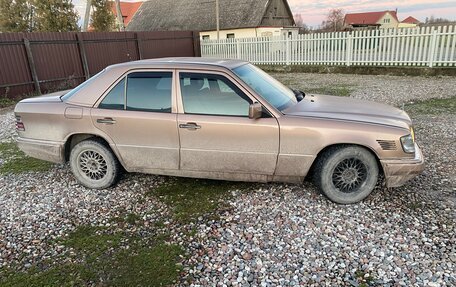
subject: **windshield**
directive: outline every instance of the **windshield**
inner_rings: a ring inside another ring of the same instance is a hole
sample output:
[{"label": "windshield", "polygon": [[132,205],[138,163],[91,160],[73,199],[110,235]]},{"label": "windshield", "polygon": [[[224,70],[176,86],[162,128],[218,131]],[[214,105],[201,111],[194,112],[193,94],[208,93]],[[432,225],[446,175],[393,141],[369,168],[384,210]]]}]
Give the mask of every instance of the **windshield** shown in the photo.
[{"label": "windshield", "polygon": [[85,81],[67,93],[65,95],[61,96],[61,100],[64,101],[68,100],[71,97],[80,90],[95,79],[106,70],[103,70],[101,71],[86,81]]},{"label": "windshield", "polygon": [[294,92],[263,71],[257,67],[251,64],[247,64],[233,69],[234,73],[238,75],[242,80],[254,90],[264,99],[280,111],[281,111],[297,103],[297,101]]}]

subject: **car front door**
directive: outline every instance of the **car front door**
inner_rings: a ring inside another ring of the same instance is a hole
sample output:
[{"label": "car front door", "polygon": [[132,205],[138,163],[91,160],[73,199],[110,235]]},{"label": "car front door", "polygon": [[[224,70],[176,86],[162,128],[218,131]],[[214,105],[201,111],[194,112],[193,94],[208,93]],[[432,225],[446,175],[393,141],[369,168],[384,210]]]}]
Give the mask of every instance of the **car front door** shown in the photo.
[{"label": "car front door", "polygon": [[177,126],[177,115],[175,105],[175,94],[173,82],[174,71],[166,71],[146,70],[131,72],[117,82],[114,86],[91,112],[92,119],[95,126],[111,137],[127,169],[134,171],[175,170],[179,169],[179,140]]},{"label": "car front door", "polygon": [[248,115],[250,106],[255,100],[241,87],[236,82],[230,75],[218,72],[204,73],[193,71],[179,71],[179,88],[178,105],[179,109],[178,120],[180,143],[180,168],[185,171],[246,173],[266,175],[273,175],[276,165],[279,148],[279,129],[277,120],[266,111],[263,117],[256,119],[250,119]]}]

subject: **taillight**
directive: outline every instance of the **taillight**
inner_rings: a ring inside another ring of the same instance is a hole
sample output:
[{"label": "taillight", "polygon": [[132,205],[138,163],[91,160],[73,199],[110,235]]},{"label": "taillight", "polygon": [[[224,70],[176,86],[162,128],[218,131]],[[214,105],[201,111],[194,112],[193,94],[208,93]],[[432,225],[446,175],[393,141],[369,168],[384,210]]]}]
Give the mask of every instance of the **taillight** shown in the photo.
[{"label": "taillight", "polygon": [[23,122],[22,121],[20,116],[16,116],[16,130],[19,131],[25,131],[25,126]]}]

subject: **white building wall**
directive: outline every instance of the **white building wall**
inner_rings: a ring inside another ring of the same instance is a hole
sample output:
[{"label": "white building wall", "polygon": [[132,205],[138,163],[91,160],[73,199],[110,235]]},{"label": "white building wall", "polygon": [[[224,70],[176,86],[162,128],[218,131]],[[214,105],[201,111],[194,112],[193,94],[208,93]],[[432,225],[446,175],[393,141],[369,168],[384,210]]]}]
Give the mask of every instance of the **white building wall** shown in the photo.
[{"label": "white building wall", "polygon": [[[298,35],[299,29],[294,27],[289,28],[277,27],[260,27],[256,28],[245,28],[224,30],[220,30],[220,39],[227,39],[229,34],[234,34],[234,38],[241,38],[262,37],[268,37],[287,36],[289,32],[294,36]],[[200,38],[202,39],[208,36],[210,40],[217,40],[217,31],[205,31],[200,33]]]}]

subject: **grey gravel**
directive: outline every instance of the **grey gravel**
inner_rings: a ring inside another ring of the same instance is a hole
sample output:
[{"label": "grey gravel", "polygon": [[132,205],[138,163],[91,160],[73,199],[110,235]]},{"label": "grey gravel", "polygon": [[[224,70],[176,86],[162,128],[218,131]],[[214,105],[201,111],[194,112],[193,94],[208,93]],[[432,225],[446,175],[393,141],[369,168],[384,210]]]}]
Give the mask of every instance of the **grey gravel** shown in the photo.
[{"label": "grey gravel", "polygon": [[0,267],[13,267],[21,269],[44,259],[55,259],[67,254],[68,250],[55,239],[63,238],[79,225],[109,226],[113,225],[112,218],[132,213],[139,215],[146,225],[151,225],[168,213],[166,206],[153,198],[144,196],[144,194],[163,180],[161,177],[129,174],[115,188],[107,190],[90,190],[78,185],[72,175],[67,165],[59,165],[46,173],[29,173],[9,175],[1,175],[0,184]]},{"label": "grey gravel", "polygon": [[[413,117],[419,142],[427,161],[426,169],[422,175],[400,188],[389,190],[380,186],[363,203],[347,206],[336,205],[317,192],[314,186],[307,182],[301,185],[269,184],[253,184],[250,192],[233,191],[233,198],[228,202],[231,208],[221,210],[217,220],[200,217],[195,226],[197,233],[190,238],[191,242],[183,242],[183,230],[170,226],[174,241],[186,247],[189,258],[185,261],[182,282],[192,280],[194,286],[456,286],[456,236],[455,232],[456,184],[456,130],[454,126],[456,115],[446,115],[417,115]],[[147,175],[126,175],[115,188],[108,191],[88,190],[77,185],[67,166],[58,165],[46,173],[28,173],[17,175],[2,175],[0,179],[0,265],[24,270],[40,260],[64,258],[70,251],[56,241],[81,224],[103,225],[112,224],[109,218],[133,211],[150,223],[170,216],[166,207],[153,197],[145,197],[143,193],[160,184],[167,178]],[[456,82],[454,78],[440,78],[306,74],[278,74],[278,78],[286,78],[303,90],[328,85],[350,86],[353,97],[370,99],[399,106],[412,101],[456,96]],[[11,110],[0,114],[0,142],[14,140],[14,118]]]},{"label": "grey gravel", "polygon": [[352,91],[349,96],[356,98],[369,100],[398,106],[413,101],[434,98],[445,98],[456,97],[456,78],[447,76],[437,77],[412,77],[381,75],[365,75],[343,74],[322,74],[300,73],[280,73],[271,75],[290,87],[297,88],[303,91],[314,90],[324,87],[345,87]]},{"label": "grey gravel", "polygon": [[14,113],[8,108],[9,109],[0,110],[0,142],[7,142],[12,140],[16,137]]}]

